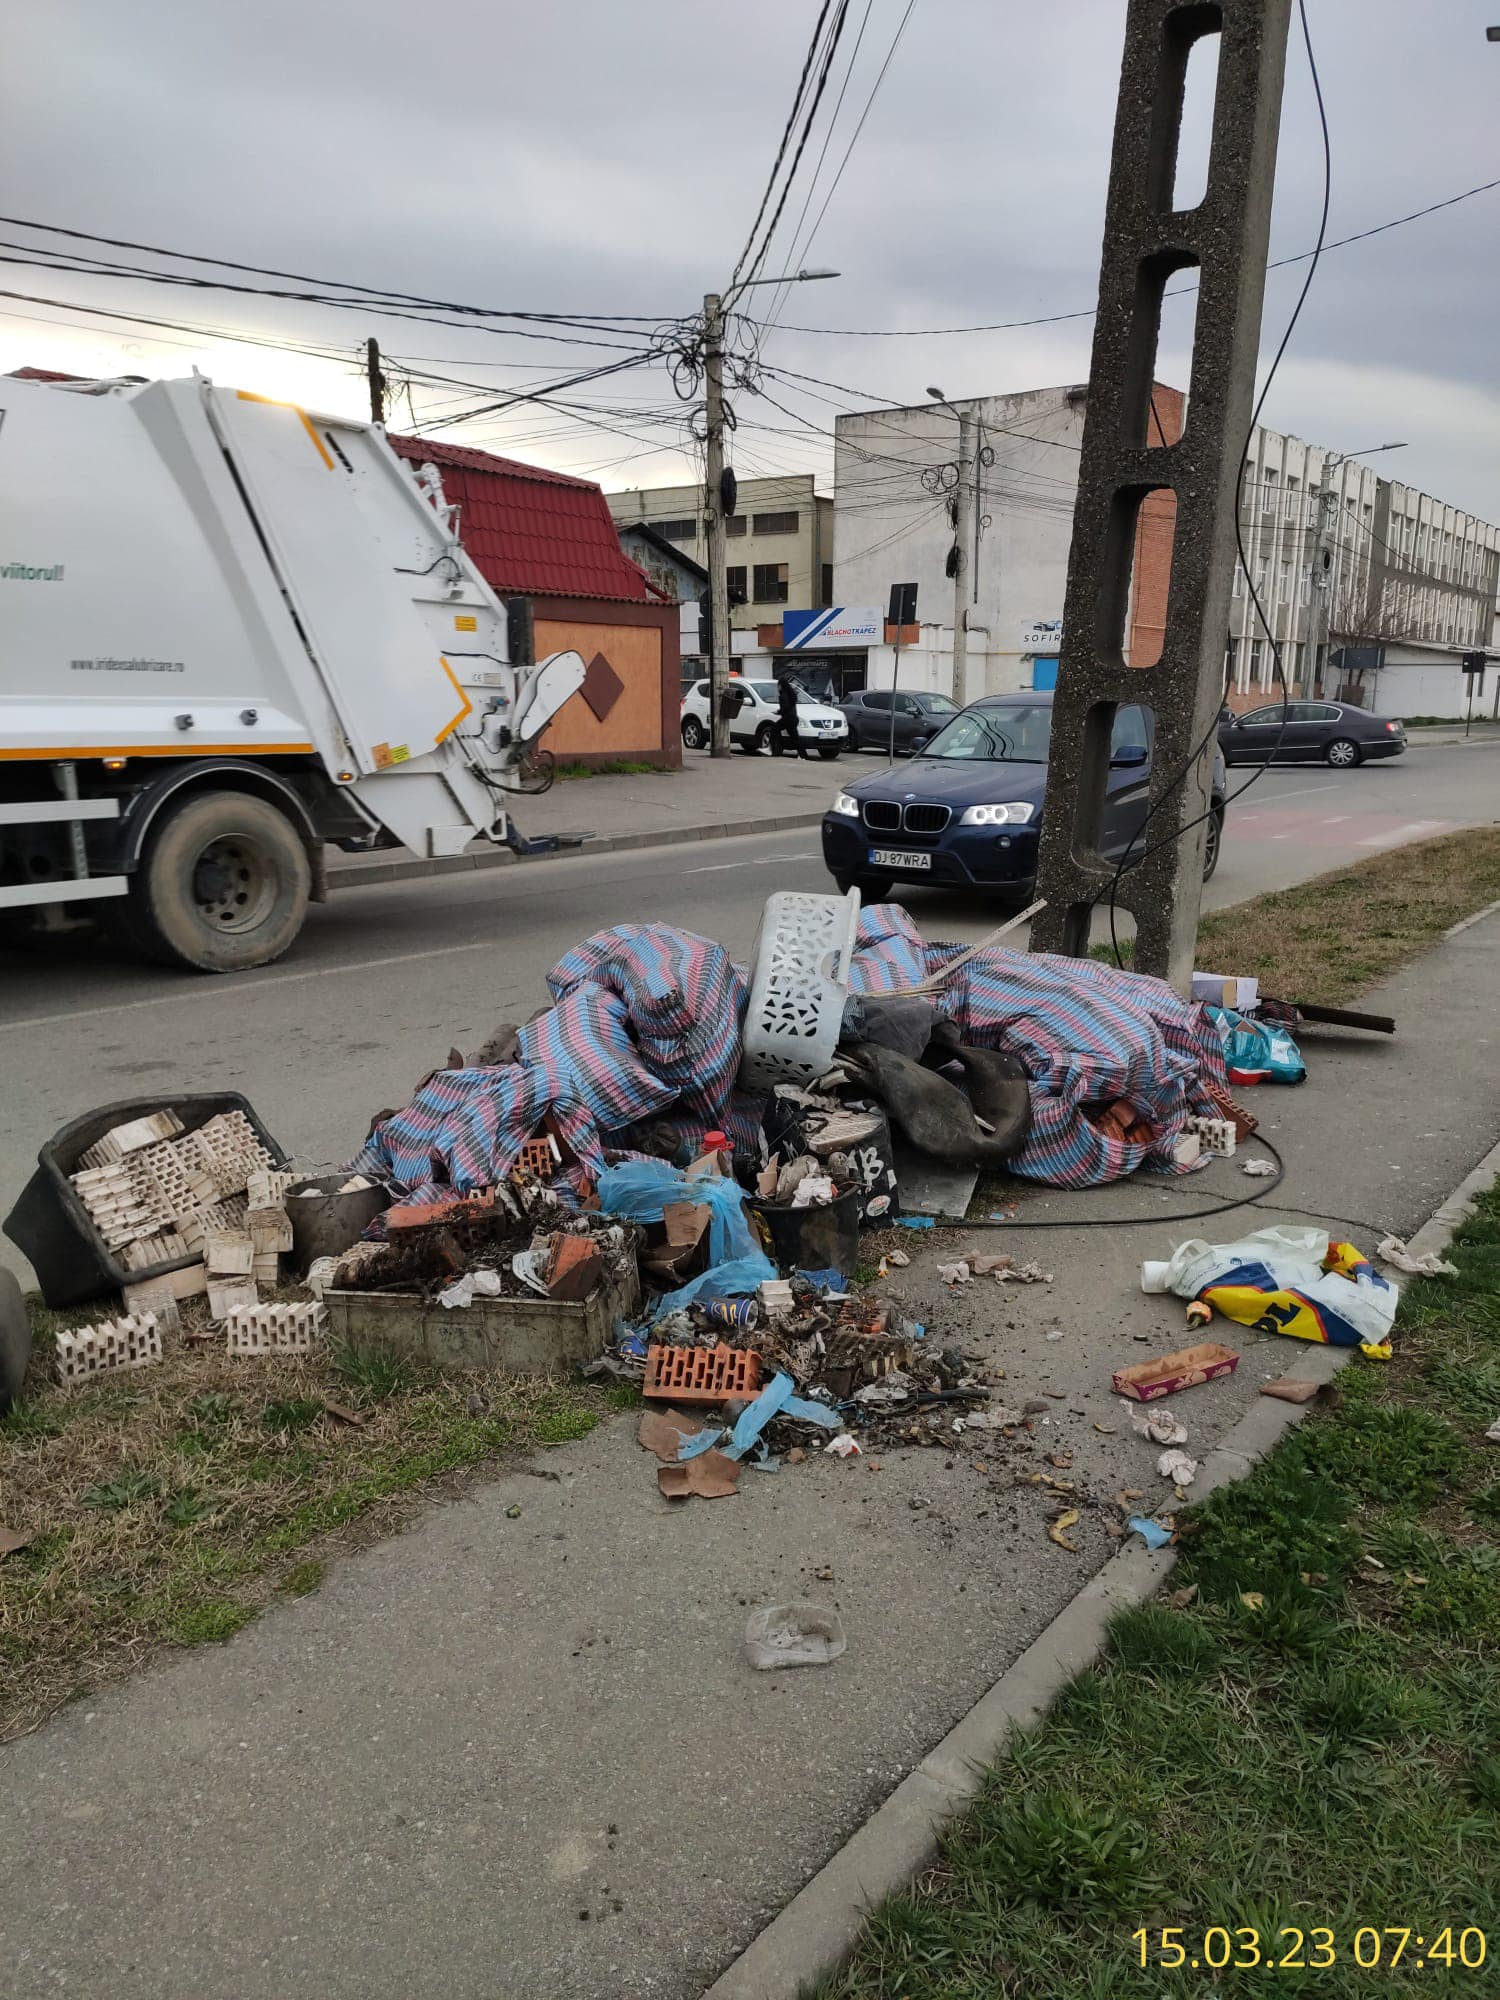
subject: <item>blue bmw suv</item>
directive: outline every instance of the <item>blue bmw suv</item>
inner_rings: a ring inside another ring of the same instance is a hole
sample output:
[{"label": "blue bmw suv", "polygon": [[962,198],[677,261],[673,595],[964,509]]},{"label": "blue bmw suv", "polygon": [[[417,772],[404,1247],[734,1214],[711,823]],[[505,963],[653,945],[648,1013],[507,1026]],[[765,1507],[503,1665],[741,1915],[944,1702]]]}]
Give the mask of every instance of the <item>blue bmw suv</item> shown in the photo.
[{"label": "blue bmw suv", "polygon": [[[857,885],[866,901],[882,900],[896,882],[971,889],[993,896],[1026,900],[1034,886],[1051,732],[1051,693],[1030,692],[979,700],[954,717],[915,759],[856,780],[837,795],[822,821],[823,859],[842,892]],[[1145,705],[1124,704],[1115,715],[1101,845],[1106,860],[1117,860],[1143,825],[1150,803],[1154,717]],[[1215,757],[1205,851],[1205,880],[1217,867],[1225,814],[1225,760]]]}]

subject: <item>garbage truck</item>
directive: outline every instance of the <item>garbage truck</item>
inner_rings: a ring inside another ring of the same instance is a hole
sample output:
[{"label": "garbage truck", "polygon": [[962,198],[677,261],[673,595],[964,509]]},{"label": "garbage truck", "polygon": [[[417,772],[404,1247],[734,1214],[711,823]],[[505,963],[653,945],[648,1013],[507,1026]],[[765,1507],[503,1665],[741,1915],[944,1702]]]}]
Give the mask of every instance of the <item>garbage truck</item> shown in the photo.
[{"label": "garbage truck", "polygon": [[0,925],[67,921],[89,905],[111,934],[164,963],[222,973],[263,965],[286,951],[327,884],[327,852],[402,845],[430,858],[460,853],[477,837],[525,853],[550,843],[524,840],[510,816],[511,799],[545,778],[537,739],[585,678],[577,652],[531,660],[502,604],[466,554],[436,467],[407,464],[376,425],[326,417],[197,377],[159,382],[0,379]]}]

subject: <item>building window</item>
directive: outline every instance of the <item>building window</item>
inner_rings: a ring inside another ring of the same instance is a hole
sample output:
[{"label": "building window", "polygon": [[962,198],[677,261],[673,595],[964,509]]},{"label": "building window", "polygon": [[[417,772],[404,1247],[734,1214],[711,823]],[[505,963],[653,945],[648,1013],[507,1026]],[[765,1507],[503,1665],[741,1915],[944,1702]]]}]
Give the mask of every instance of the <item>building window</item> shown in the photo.
[{"label": "building window", "polygon": [[661,520],[647,524],[657,533],[667,539],[680,542],[687,541],[696,541],[698,534],[698,522],[692,518]]},{"label": "building window", "polygon": [[728,601],[731,606],[742,605],[747,601],[747,568],[743,565],[726,567]]},{"label": "building window", "polygon": [[743,537],[747,532],[748,524],[747,517],[743,515],[730,515],[725,518],[725,532],[728,537]]},{"label": "building window", "polygon": [[753,578],[754,582],[753,602],[767,604],[786,603],[788,599],[788,567],[786,563],[776,564],[759,564],[754,566]]},{"label": "building window", "polygon": [[794,534],[798,532],[800,517],[797,511],[758,513],[752,517],[754,533],[758,536]]},{"label": "building window", "polygon": [[831,563],[825,563],[820,566],[820,606],[827,607],[832,605],[833,591],[833,569]]}]

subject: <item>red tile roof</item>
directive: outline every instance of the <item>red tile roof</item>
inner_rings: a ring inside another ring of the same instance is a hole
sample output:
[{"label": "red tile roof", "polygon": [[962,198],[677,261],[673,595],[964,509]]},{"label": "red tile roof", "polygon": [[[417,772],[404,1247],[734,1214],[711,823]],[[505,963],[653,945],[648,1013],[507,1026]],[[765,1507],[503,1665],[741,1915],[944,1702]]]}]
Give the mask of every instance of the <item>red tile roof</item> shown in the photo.
[{"label": "red tile roof", "polygon": [[660,598],[638,566],[623,553],[603,490],[592,482],[467,447],[391,434],[389,441],[398,454],[417,465],[429,461],[441,467],[446,500],[459,506],[459,535],[470,557],[497,593],[657,602]]}]

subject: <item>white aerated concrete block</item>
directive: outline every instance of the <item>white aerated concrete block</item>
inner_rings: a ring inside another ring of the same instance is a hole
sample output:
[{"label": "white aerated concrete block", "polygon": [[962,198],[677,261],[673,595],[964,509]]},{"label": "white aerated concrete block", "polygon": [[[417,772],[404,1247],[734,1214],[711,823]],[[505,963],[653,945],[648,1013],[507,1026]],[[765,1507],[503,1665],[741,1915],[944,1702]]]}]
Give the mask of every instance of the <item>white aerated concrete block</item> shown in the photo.
[{"label": "white aerated concrete block", "polygon": [[326,1307],[314,1302],[272,1303],[255,1306],[238,1307],[230,1311],[227,1320],[227,1351],[233,1355],[247,1356],[311,1351],[316,1336],[322,1335],[327,1319]]},{"label": "white aerated concrete block", "polygon": [[1235,1124],[1230,1120],[1191,1115],[1185,1122],[1185,1131],[1198,1137],[1203,1153],[1221,1157],[1234,1157],[1237,1141]]},{"label": "white aerated concrete block", "polygon": [[101,1374],[130,1370],[162,1361],[161,1331],[156,1313],[146,1312],[60,1332],[55,1337],[55,1366],[57,1380],[62,1387],[74,1387]]}]

